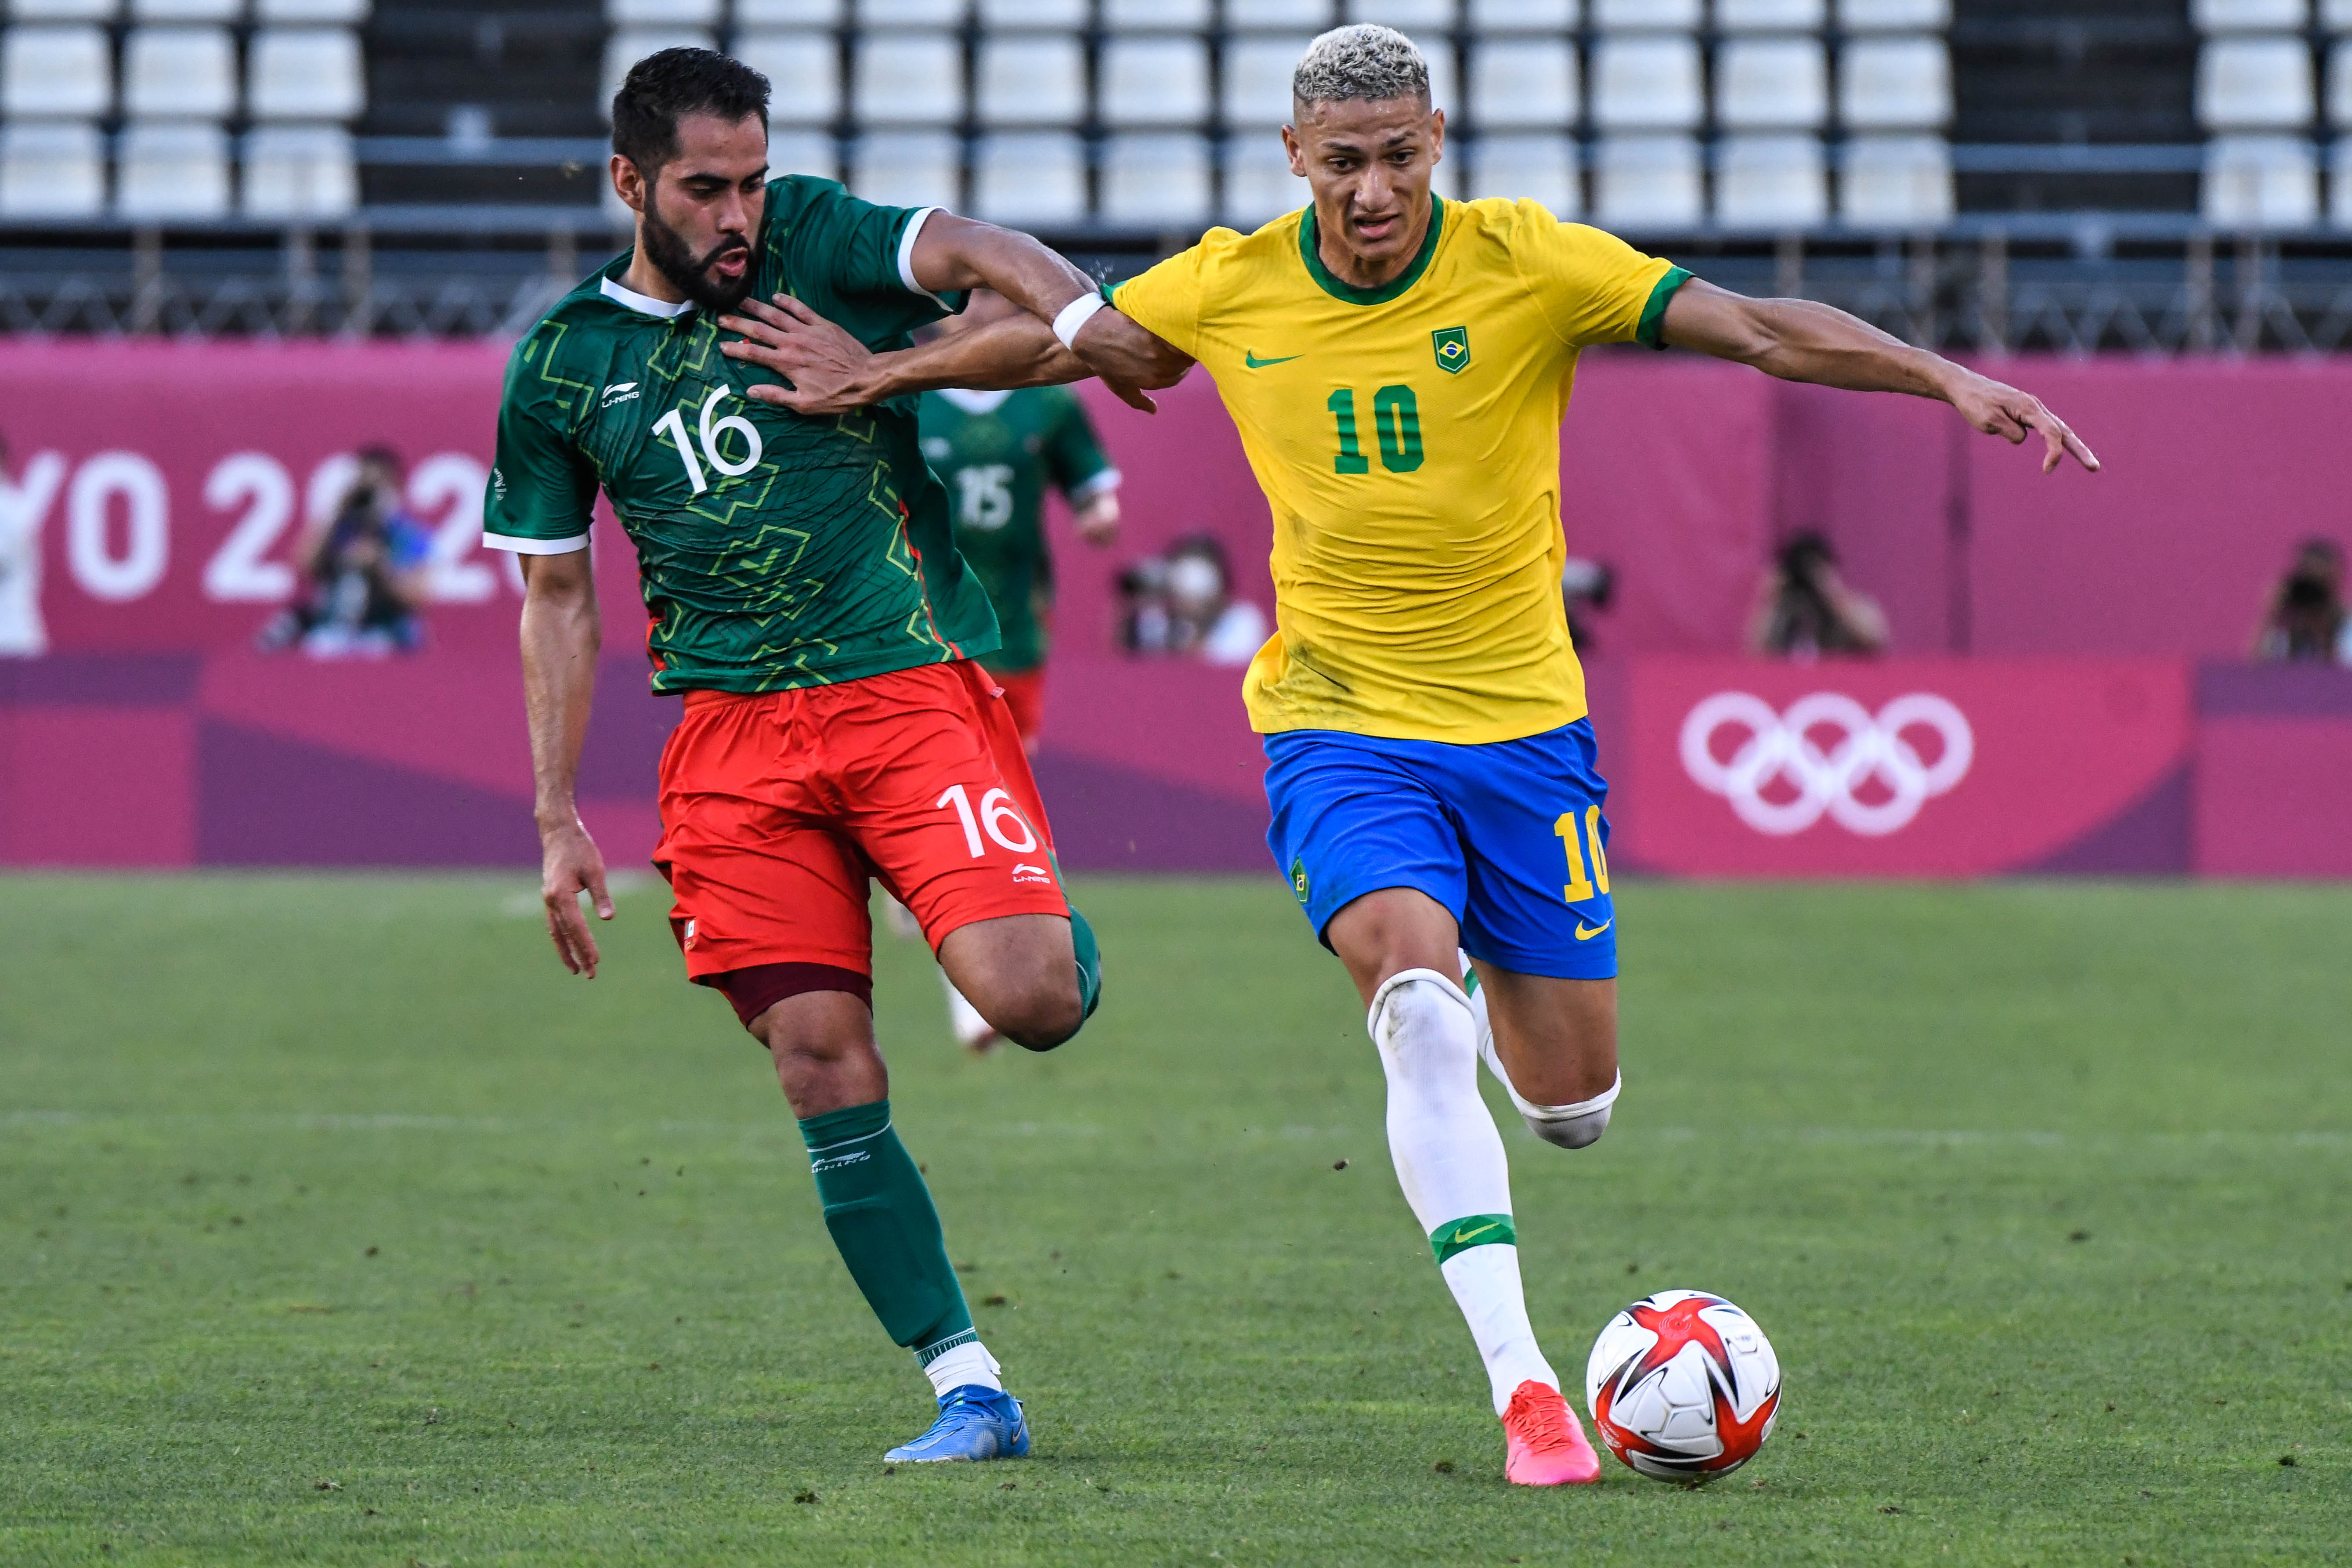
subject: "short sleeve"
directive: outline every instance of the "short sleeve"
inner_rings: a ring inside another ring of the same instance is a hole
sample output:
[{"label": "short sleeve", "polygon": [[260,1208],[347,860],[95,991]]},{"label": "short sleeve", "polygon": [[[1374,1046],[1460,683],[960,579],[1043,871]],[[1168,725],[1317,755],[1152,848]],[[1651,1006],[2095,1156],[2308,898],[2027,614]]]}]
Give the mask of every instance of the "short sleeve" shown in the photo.
[{"label": "short sleeve", "polygon": [[961,310],[970,296],[961,290],[937,295],[923,289],[914,277],[913,250],[924,224],[938,208],[888,206],[863,201],[835,183],[809,181],[805,199],[783,219],[791,225],[786,239],[786,275],[796,282],[818,279],[837,298],[858,304],[868,323],[888,331],[908,331]]},{"label": "short sleeve", "polygon": [[1195,245],[1110,289],[1109,303],[1130,320],[1184,353],[1197,358],[1203,293],[1203,245]]},{"label": "short sleeve", "polygon": [[1045,444],[1045,457],[1055,483],[1073,503],[1080,503],[1118,484],[1121,477],[1103,451],[1082,403],[1074,395],[1062,390],[1060,414]]},{"label": "short sleeve", "polygon": [[527,339],[519,348],[499,411],[495,458],[485,500],[483,543],[488,547],[536,554],[565,553],[587,547],[596,477],[580,452],[551,420],[556,410],[525,392]]},{"label": "short sleeve", "polygon": [[1643,254],[1614,236],[1589,226],[1560,222],[1536,202],[1519,202],[1511,248],[1515,264],[1555,333],[1569,346],[1639,342],[1653,347],[1664,347],[1659,332],[1665,302],[1691,274],[1662,259]]}]

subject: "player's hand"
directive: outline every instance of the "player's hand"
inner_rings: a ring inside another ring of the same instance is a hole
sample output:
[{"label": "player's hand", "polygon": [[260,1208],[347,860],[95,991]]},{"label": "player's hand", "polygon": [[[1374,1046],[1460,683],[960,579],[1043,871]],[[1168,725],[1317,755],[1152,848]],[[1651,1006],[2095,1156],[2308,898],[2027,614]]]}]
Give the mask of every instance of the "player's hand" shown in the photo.
[{"label": "player's hand", "polygon": [[853,336],[790,296],[779,293],[768,303],[747,299],[738,313],[720,318],[721,329],[743,334],[742,341],[722,343],[723,353],[786,376],[792,385],[759,384],[747,389],[746,396],[814,416],[843,414],[874,402],[875,355]]},{"label": "player's hand", "polygon": [[1099,377],[1105,386],[1127,405],[1147,414],[1157,414],[1157,403],[1138,384],[1105,375]]},{"label": "player's hand", "polygon": [[2045,445],[2041,471],[2053,472],[2069,454],[2088,472],[2097,473],[2101,466],[2098,459],[2071,428],[2033,395],[1973,373],[1968,373],[1948,394],[1952,405],[1978,430],[2021,445],[2030,433],[2039,432]]},{"label": "player's hand", "polygon": [[1076,531],[1090,546],[1106,547],[1117,542],[1121,514],[1115,491],[1099,495],[1075,513],[1073,520]]},{"label": "player's hand", "polygon": [[615,911],[606,886],[605,868],[601,853],[583,826],[575,819],[568,825],[543,831],[542,895],[549,931],[559,956],[569,972],[593,979],[601,954],[579,905],[579,893],[590,892],[598,919],[610,921]]}]

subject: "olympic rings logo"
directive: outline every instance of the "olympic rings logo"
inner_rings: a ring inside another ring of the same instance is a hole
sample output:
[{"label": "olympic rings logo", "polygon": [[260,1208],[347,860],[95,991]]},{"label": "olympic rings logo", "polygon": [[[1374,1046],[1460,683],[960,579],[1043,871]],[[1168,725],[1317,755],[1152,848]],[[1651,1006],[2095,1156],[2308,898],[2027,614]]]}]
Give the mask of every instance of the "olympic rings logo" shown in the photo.
[{"label": "olympic rings logo", "polygon": [[[1926,801],[1949,792],[1966,776],[1974,757],[1974,735],[1964,715],[1948,699],[1920,692],[1898,697],[1873,714],[1858,701],[1843,694],[1824,692],[1803,697],[1780,714],[1751,693],[1727,690],[1706,698],[1688,713],[1680,731],[1682,765],[1700,788],[1727,798],[1742,823],[1774,837],[1796,835],[1814,826],[1824,815],[1853,834],[1874,837],[1895,833],[1915,819]],[[1934,731],[1941,744],[1935,763],[1927,763],[1905,735],[1914,730]],[[1727,727],[1746,735],[1727,761],[1718,760],[1713,742]],[[1795,792],[1791,799],[1768,800],[1765,792],[1778,780]],[[1874,778],[1885,798],[1865,803],[1856,792]],[[1835,731],[1838,738],[1826,751],[1812,738],[1816,731]]]}]

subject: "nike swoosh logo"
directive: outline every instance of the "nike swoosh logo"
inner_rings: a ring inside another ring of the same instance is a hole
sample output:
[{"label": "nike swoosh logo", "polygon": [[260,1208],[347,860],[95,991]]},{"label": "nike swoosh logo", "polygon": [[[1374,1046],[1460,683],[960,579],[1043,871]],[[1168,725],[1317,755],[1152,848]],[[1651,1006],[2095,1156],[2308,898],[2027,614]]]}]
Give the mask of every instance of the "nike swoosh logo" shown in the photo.
[{"label": "nike swoosh logo", "polygon": [[1613,915],[1611,920],[1603,922],[1600,926],[1588,928],[1580,921],[1575,932],[1576,938],[1579,942],[1588,941],[1608,931],[1613,923]]},{"label": "nike swoosh logo", "polygon": [[1464,1243],[1500,1227],[1496,1223],[1490,1222],[1474,1230],[1457,1232],[1453,1239],[1457,1243]]},{"label": "nike swoosh logo", "polygon": [[1252,369],[1264,368],[1293,361],[1304,355],[1297,355],[1263,359],[1255,356],[1254,353],[1245,351],[1244,363],[1246,368]]}]

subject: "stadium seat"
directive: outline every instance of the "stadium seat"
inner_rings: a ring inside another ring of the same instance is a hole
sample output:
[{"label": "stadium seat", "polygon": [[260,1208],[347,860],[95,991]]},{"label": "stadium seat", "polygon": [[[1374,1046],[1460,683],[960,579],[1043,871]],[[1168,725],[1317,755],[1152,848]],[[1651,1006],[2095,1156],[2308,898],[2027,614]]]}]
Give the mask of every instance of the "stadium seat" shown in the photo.
[{"label": "stadium seat", "polygon": [[1718,125],[1730,130],[1816,130],[1825,123],[1828,110],[1825,50],[1819,41],[1810,37],[1771,37],[1728,39],[1719,47],[1716,64],[1716,119]]},{"label": "stadium seat", "polygon": [[1111,37],[1104,42],[1098,62],[1098,116],[1105,124],[1119,127],[1198,123],[1208,117],[1210,107],[1209,56],[1205,42],[1194,37],[1149,36]]},{"label": "stadium seat", "polygon": [[174,22],[190,23],[234,23],[244,19],[247,10],[246,0],[130,0],[129,17],[135,23]]},{"label": "stadium seat", "polygon": [[1604,132],[1694,130],[1704,117],[1699,50],[1696,41],[1685,36],[1636,34],[1602,37],[1594,46],[1591,70],[1591,111],[1595,127]]},{"label": "stadium seat", "polygon": [[230,205],[230,181],[227,138],[218,124],[193,121],[141,121],[129,124],[117,141],[115,208],[117,216],[132,221],[210,219],[226,216]]},{"label": "stadium seat", "polygon": [[106,21],[114,19],[120,0],[0,0],[0,16],[17,21]]},{"label": "stadium seat", "polygon": [[967,19],[968,0],[858,0],[856,14],[860,25],[868,28],[912,26],[958,26]]},{"label": "stadium seat", "polygon": [[107,36],[100,27],[88,26],[19,26],[0,32],[0,117],[88,117],[107,114],[114,101],[112,66]]},{"label": "stadium seat", "polygon": [[1105,144],[1101,166],[1101,216],[1108,222],[1126,225],[1164,225],[1173,228],[1198,227],[1211,216],[1212,196],[1208,145],[1201,136],[1176,134],[1136,134],[1113,137]]},{"label": "stadium seat", "polygon": [[814,175],[825,179],[838,179],[841,174],[839,148],[835,137],[824,131],[803,130],[780,130],[771,134],[769,148],[771,170],[776,174],[793,174]]},{"label": "stadium seat", "polygon": [[1455,21],[1455,7],[1452,0],[1348,0],[1347,21],[1353,23],[1374,23],[1387,26],[1412,35],[1421,32],[1436,33],[1452,29]]},{"label": "stadium seat", "polygon": [[1564,29],[1575,28],[1581,17],[1581,0],[1467,0],[1466,24],[1476,32]]},{"label": "stadium seat", "polygon": [[1565,133],[1491,135],[1480,135],[1467,151],[1473,174],[1468,189],[1474,197],[1534,198],[1560,218],[1573,218],[1581,215],[1583,203],[1575,142]]},{"label": "stadium seat", "polygon": [[961,39],[950,32],[921,32],[868,34],[858,39],[853,69],[853,109],[859,120],[869,124],[949,124],[961,120],[963,111]]},{"label": "stadium seat", "polygon": [[1451,119],[1459,113],[1461,101],[1455,52],[1443,34],[1428,34],[1414,39],[1424,54],[1429,70],[1433,106],[1444,110]]},{"label": "stadium seat", "polygon": [[1917,228],[1948,221],[1955,208],[1950,149],[1940,138],[1932,136],[1857,137],[1847,142],[1841,180],[1840,217],[1850,226]]},{"label": "stadium seat", "polygon": [[1949,54],[1943,40],[1931,35],[1865,38],[1848,42],[1842,50],[1838,108],[1843,126],[1850,131],[1920,130],[1938,128],[1949,122],[1952,112]]},{"label": "stadium seat", "polygon": [[1213,20],[1211,0],[1102,0],[1102,24],[1109,29],[1206,30]]},{"label": "stadium seat", "polygon": [[2312,143],[2299,137],[2278,135],[2219,136],[2207,144],[2201,207],[2206,222],[2224,227],[2304,227],[2316,223],[2319,210],[2316,155]]},{"label": "stadium seat", "polygon": [[98,129],[89,123],[55,121],[0,124],[0,218],[78,218],[97,216],[103,209],[106,193],[104,142]]},{"label": "stadium seat", "polygon": [[1588,0],[1588,15],[1591,26],[1604,30],[1695,30],[1702,25],[1702,0]]},{"label": "stadium seat", "polygon": [[1261,128],[1229,137],[1225,147],[1223,220],[1247,232],[1307,204],[1310,197],[1306,181],[1291,173],[1286,151],[1277,133]]},{"label": "stadium seat", "polygon": [[1951,20],[1951,0],[1838,0],[1837,19],[1840,26],[1849,32],[1937,30],[1950,26]]},{"label": "stadium seat", "polygon": [[358,34],[343,28],[309,27],[266,30],[255,33],[247,50],[247,110],[255,120],[349,120],[357,118],[365,109],[365,84]]},{"label": "stadium seat", "polygon": [[1718,144],[1715,187],[1715,216],[1719,226],[1735,228],[1780,229],[1803,227],[1823,222],[1829,213],[1823,150],[1819,139],[1809,134],[1730,136]]},{"label": "stadium seat", "polygon": [[1085,150],[1079,137],[1066,132],[1017,132],[983,138],[976,146],[973,158],[973,207],[977,216],[1018,226],[1083,221],[1088,209]]},{"label": "stadium seat", "polygon": [[254,0],[254,18],[260,24],[295,23],[357,25],[367,20],[371,13],[370,0]]},{"label": "stadium seat", "polygon": [[787,125],[824,125],[835,121],[841,110],[840,60],[835,36],[825,32],[740,31],[734,36],[730,54],[767,77],[772,86],[771,114],[774,123]]},{"label": "stadium seat", "polygon": [[2224,37],[2208,41],[2200,53],[2196,90],[2199,122],[2210,130],[2301,128],[2312,120],[2315,100],[2310,52],[2300,37]]},{"label": "stadium seat", "polygon": [[2352,136],[2338,140],[2331,151],[2329,164],[2329,222],[2337,228],[2352,228]]},{"label": "stadium seat", "polygon": [[638,60],[665,48],[678,47],[713,47],[715,40],[709,31],[693,29],[632,29],[614,33],[608,37],[604,52],[598,100],[600,110],[609,121],[611,101],[630,68]]},{"label": "stadium seat", "polygon": [[734,0],[732,21],[737,28],[780,27],[830,27],[839,26],[845,14],[845,0]]},{"label": "stadium seat", "polygon": [[1228,40],[1225,49],[1223,90],[1223,115],[1229,126],[1252,127],[1280,125],[1289,121],[1291,104],[1290,82],[1296,64],[1312,39],[1307,36],[1241,37]]},{"label": "stadium seat", "polygon": [[249,133],[244,141],[240,208],[248,216],[268,219],[334,219],[349,215],[358,205],[358,182],[352,137],[341,126],[264,126]]},{"label": "stadium seat", "polygon": [[1569,128],[1574,124],[1581,108],[1575,46],[1562,37],[1486,38],[1471,46],[1468,114],[1479,129]]},{"label": "stadium seat", "polygon": [[2318,0],[2318,21],[2320,26],[2332,33],[2352,33],[2352,0]]},{"label": "stadium seat", "polygon": [[1610,226],[1633,229],[1695,226],[1702,221],[1703,206],[1701,163],[1697,143],[1692,137],[1674,135],[1637,135],[1605,138],[1599,143],[1595,156],[1594,208],[1600,222]]},{"label": "stadium seat", "polygon": [[1260,29],[1327,28],[1337,19],[1333,0],[1227,0],[1224,8],[1224,26],[1231,32]]},{"label": "stadium seat", "polygon": [[977,117],[985,124],[998,126],[1066,125],[1084,120],[1086,112],[1086,63],[1081,40],[1069,34],[1019,34],[989,36],[978,47],[975,89]]},{"label": "stadium seat", "polygon": [[721,0],[604,0],[604,17],[616,26],[716,26],[721,19]]},{"label": "stadium seat", "polygon": [[2309,0],[2191,0],[2191,20],[2199,30],[2209,33],[2298,30],[2310,24]]},{"label": "stadium seat", "polygon": [[2331,126],[2340,131],[2352,130],[2352,39],[2337,40],[2331,47],[2328,61],[2325,116]]},{"label": "stadium seat", "polygon": [[1717,28],[1727,33],[1757,32],[1793,32],[1819,29],[1827,24],[1827,0],[1716,0],[1715,14]]},{"label": "stadium seat", "polygon": [[1090,0],[977,0],[977,18],[983,27],[1083,28],[1089,20]]},{"label": "stadium seat", "polygon": [[121,97],[124,113],[138,117],[222,118],[234,111],[238,95],[234,42],[227,29],[215,26],[148,26],[129,33],[123,50]]},{"label": "stadium seat", "polygon": [[957,206],[961,200],[960,149],[956,138],[942,132],[884,132],[866,135],[852,145],[848,169],[850,188],[862,198],[887,205]]}]

